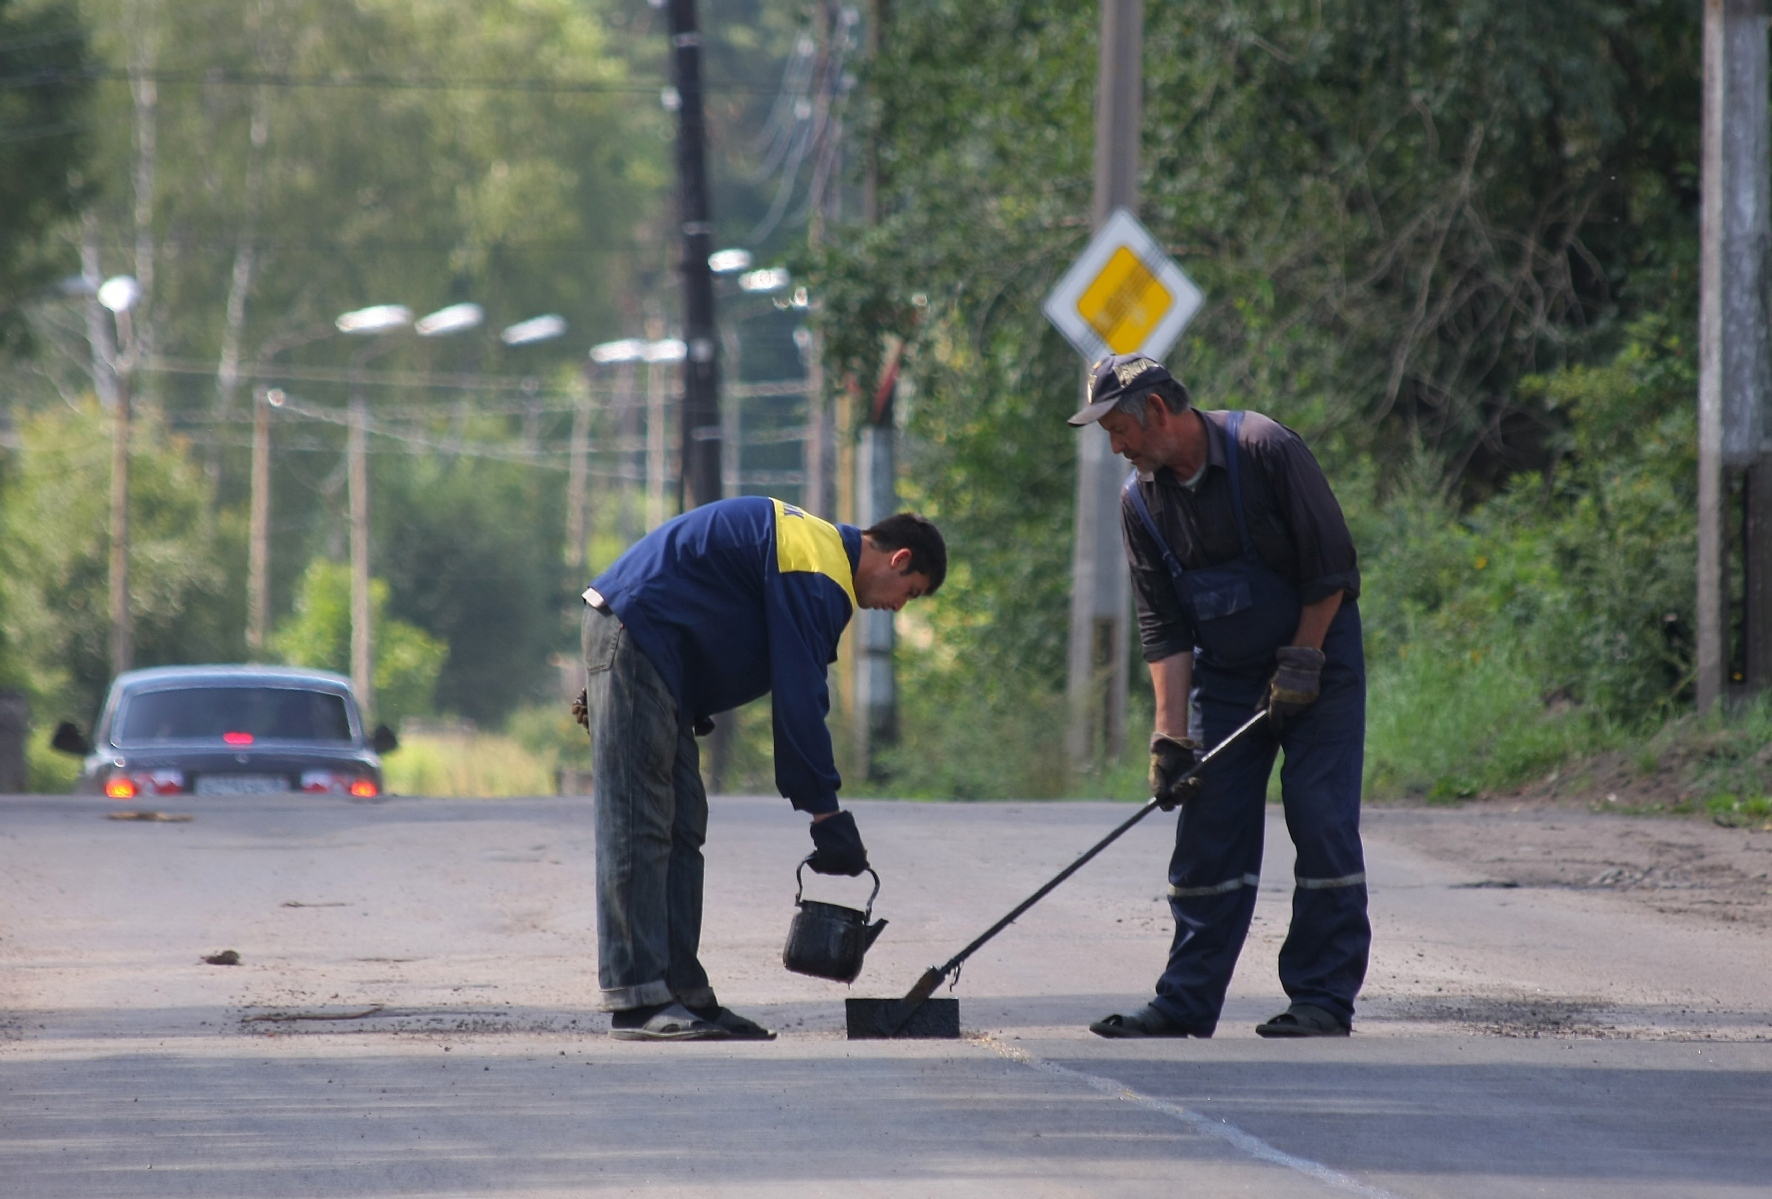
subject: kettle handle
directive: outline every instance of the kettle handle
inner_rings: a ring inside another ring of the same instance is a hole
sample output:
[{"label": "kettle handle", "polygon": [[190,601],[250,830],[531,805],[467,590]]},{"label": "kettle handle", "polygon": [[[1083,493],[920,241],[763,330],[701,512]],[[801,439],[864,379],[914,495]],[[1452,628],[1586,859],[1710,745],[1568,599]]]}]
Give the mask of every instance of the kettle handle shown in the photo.
[{"label": "kettle handle", "polygon": [[[881,884],[879,876],[871,867],[867,867],[866,872],[874,879],[874,884],[864,912],[864,919],[870,919],[873,902],[877,897]],[[796,871],[796,888],[795,905],[800,904],[803,893],[803,871],[815,855],[810,855],[800,863]]]}]

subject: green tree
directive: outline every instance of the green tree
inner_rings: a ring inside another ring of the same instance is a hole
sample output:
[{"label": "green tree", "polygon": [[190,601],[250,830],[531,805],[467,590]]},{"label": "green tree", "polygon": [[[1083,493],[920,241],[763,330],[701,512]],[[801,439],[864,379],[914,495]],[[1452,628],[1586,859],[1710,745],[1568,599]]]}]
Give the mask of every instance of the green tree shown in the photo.
[{"label": "green tree", "polygon": [[[447,652],[447,646],[418,628],[386,615],[390,591],[387,581],[377,578],[370,580],[371,623],[374,633],[374,713],[376,721],[395,726],[405,717],[430,713],[438,676]],[[273,651],[287,663],[349,675],[351,648],[351,586],[349,565],[316,557],[305,570],[293,614],[279,626],[273,637]]]},{"label": "green tree", "polygon": [[[87,39],[75,3],[62,1],[0,0],[0,89],[0,348],[16,342],[25,328],[25,302],[58,274],[72,273],[54,256],[51,235],[59,224],[76,212],[87,191],[82,177],[88,166],[89,139],[86,134],[90,85],[79,74],[87,62]],[[41,74],[52,76],[48,82],[19,84]]]},{"label": "green tree", "polygon": [[437,706],[495,728],[516,707],[538,697],[547,688],[550,654],[568,641],[561,615],[569,595],[560,564],[562,520],[556,500],[559,476],[509,462],[438,454],[424,457],[391,456],[378,464],[374,513],[376,572],[392,586],[389,611],[447,643],[448,657],[437,680]]},{"label": "green tree", "polygon": [[[60,712],[85,719],[96,713],[109,679],[108,514],[111,421],[90,403],[77,410],[49,409],[20,421],[0,492],[0,622],[40,714]],[[213,513],[209,480],[189,458],[188,447],[149,413],[132,423],[130,602],[137,666],[237,660],[244,602],[239,573],[228,565],[244,559],[241,523]]]}]

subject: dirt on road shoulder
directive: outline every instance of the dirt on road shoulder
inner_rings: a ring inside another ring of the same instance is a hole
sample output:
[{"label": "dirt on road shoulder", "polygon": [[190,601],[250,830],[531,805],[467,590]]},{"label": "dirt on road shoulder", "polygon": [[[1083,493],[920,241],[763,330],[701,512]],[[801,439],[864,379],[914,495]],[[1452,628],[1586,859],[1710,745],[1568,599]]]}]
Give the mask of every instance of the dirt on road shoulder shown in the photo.
[{"label": "dirt on road shoulder", "polygon": [[1611,892],[1665,914],[1700,921],[1772,928],[1772,832],[1755,827],[1722,827],[1706,817],[1625,815],[1523,796],[1480,800],[1455,808],[1368,803],[1363,820],[1369,832],[1481,874],[1483,886],[1568,889]]}]

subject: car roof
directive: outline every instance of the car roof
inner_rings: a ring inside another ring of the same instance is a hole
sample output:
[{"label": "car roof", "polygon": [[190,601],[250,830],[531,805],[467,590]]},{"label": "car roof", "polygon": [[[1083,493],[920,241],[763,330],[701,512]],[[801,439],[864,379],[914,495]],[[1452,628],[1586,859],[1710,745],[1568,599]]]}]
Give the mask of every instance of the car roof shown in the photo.
[{"label": "car roof", "polygon": [[182,685],[186,686],[291,685],[350,693],[351,685],[348,679],[335,673],[296,667],[243,664],[215,664],[205,665],[156,667],[126,672],[116,677],[112,685],[114,692]]}]

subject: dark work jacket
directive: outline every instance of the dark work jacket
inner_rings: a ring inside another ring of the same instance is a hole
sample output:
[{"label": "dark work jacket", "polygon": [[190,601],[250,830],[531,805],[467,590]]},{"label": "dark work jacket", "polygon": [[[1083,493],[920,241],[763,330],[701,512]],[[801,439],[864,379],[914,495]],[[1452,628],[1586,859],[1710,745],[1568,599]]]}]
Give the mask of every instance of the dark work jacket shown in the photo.
[{"label": "dark work jacket", "polygon": [[593,583],[676,698],[680,724],[743,705],[769,692],[773,695],[774,758],[777,787],[798,809],[817,814],[836,810],[840,782],[825,721],[830,706],[826,671],[856,605],[852,582],[861,547],[861,531],[850,525],[832,525],[788,504],[765,497],[741,497],[701,506],[663,525],[636,543]]},{"label": "dark work jacket", "polygon": [[[1314,603],[1339,590],[1357,599],[1360,583],[1356,553],[1345,519],[1319,464],[1296,432],[1254,411],[1244,419],[1239,441],[1245,518],[1259,557],[1270,569],[1298,587],[1303,604]],[[1185,570],[1221,565],[1242,555],[1233,511],[1224,434],[1215,423],[1202,417],[1208,432],[1208,465],[1196,489],[1191,494],[1167,468],[1140,477],[1138,484],[1159,529]],[[1163,559],[1128,497],[1122,496],[1122,528],[1130,563],[1143,657],[1152,662],[1195,649],[1197,632],[1177,597]]]}]

